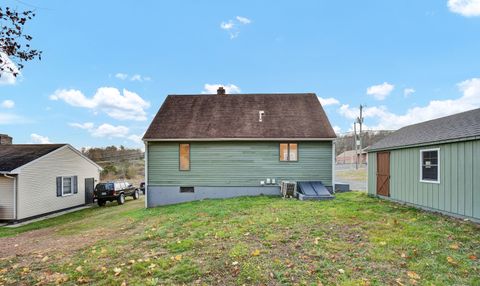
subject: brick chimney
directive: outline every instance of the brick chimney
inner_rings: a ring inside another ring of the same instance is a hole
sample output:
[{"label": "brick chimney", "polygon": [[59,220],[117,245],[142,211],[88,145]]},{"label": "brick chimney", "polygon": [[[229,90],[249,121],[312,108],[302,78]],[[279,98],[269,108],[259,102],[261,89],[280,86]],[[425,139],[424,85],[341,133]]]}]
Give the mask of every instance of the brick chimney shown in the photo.
[{"label": "brick chimney", "polygon": [[5,134],[0,134],[0,145],[11,145],[12,143],[12,137],[9,136]]},{"label": "brick chimney", "polygon": [[226,95],[226,93],[225,89],[221,86],[217,89],[217,95]]}]

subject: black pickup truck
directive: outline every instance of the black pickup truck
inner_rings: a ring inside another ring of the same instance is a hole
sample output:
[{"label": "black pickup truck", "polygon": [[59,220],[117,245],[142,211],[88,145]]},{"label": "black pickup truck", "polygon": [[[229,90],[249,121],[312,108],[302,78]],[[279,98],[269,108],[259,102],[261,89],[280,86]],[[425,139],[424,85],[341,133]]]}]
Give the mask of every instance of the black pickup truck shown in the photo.
[{"label": "black pickup truck", "polygon": [[129,183],[125,181],[115,181],[111,182],[101,183],[97,184],[94,191],[94,199],[96,199],[99,206],[104,206],[108,200],[111,202],[116,200],[118,203],[120,205],[125,203],[125,196],[132,196],[135,200],[139,198],[139,190]]}]

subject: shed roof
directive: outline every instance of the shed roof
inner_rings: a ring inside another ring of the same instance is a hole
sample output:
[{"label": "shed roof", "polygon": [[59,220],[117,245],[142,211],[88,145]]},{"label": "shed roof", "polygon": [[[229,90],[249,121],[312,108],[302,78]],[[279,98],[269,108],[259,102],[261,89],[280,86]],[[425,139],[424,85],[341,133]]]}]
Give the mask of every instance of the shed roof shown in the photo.
[{"label": "shed roof", "polygon": [[68,144],[12,144],[10,145],[0,145],[0,172],[9,172],[28,163],[45,155]]},{"label": "shed roof", "polygon": [[432,120],[404,127],[398,130],[371,146],[367,151],[373,151],[385,149],[391,149],[404,147],[421,144],[436,143],[441,141],[456,140],[480,136],[480,108]]},{"label": "shed roof", "polygon": [[[210,140],[221,139],[231,140],[242,139],[251,139],[255,140],[262,139],[331,139],[336,138],[335,133],[315,93],[292,93],[290,94],[222,94],[208,95],[204,94],[198,95],[168,95],[164,102],[145,134],[143,139],[147,141],[151,140],[200,139]],[[259,122],[259,111],[264,111],[263,122]]]}]

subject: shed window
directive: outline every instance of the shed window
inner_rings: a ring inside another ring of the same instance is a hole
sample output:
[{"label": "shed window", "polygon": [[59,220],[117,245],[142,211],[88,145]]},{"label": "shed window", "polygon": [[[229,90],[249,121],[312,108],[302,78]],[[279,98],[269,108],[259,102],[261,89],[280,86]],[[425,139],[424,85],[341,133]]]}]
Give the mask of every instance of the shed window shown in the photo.
[{"label": "shed window", "polygon": [[280,161],[298,161],[298,144],[296,143],[280,143],[280,149],[279,147],[280,153]]},{"label": "shed window", "polygon": [[72,182],[72,177],[63,177],[62,180],[63,180],[62,185],[62,196],[69,195],[71,195],[73,193]]},{"label": "shed window", "polygon": [[422,182],[426,182],[439,183],[439,171],[440,167],[439,160],[439,149],[427,149],[420,151],[421,168],[421,172],[420,177]]},{"label": "shed window", "polygon": [[190,170],[190,144],[180,144],[179,149],[179,169],[182,171],[186,171]]},{"label": "shed window", "polygon": [[180,193],[194,193],[194,187],[180,187]]}]

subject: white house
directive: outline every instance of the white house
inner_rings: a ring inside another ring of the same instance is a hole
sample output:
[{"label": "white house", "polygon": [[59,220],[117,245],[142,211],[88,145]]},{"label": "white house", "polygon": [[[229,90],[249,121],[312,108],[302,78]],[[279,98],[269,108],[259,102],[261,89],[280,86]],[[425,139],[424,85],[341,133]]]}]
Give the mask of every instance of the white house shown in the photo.
[{"label": "white house", "polygon": [[0,133],[0,220],[7,221],[20,221],[84,205],[92,201],[93,191],[95,184],[99,179],[101,167],[83,155],[69,144],[11,144],[11,138]]}]

